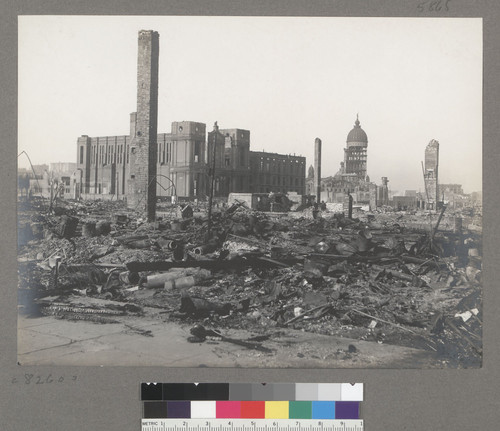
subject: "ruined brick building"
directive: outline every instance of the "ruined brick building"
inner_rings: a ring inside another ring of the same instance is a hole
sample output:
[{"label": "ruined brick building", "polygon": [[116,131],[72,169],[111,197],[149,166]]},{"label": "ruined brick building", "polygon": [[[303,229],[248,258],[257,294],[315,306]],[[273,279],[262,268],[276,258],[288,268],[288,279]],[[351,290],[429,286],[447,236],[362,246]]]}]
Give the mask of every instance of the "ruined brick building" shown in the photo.
[{"label": "ruined brick building", "polygon": [[214,196],[223,197],[232,192],[288,192],[305,193],[305,157],[263,152],[250,152],[250,131],[238,128],[219,129],[217,123],[207,136],[206,123],[190,121],[172,122],[170,133],[157,133],[159,36],[155,31],[139,31],[138,47],[137,112],[130,114],[130,126],[128,135],[96,137],[82,136],[77,139],[77,169],[81,173],[76,183],[77,195],[87,198],[97,195],[121,199],[125,198],[133,203],[146,196],[150,200],[160,197],[176,196],[187,198],[204,198],[208,195],[213,158],[213,150],[215,146],[215,175]]}]

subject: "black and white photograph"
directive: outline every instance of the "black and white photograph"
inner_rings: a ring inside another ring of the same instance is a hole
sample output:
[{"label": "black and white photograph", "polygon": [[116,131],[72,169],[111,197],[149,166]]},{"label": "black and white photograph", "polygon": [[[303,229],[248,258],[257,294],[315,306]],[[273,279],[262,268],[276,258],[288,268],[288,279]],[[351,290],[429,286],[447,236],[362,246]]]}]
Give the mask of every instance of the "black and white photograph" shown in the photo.
[{"label": "black and white photograph", "polygon": [[18,295],[17,358],[19,365],[129,366],[329,369],[334,368],[481,368],[483,357],[482,207],[483,33],[482,18],[323,17],[27,15],[18,17],[18,87],[17,230]]}]

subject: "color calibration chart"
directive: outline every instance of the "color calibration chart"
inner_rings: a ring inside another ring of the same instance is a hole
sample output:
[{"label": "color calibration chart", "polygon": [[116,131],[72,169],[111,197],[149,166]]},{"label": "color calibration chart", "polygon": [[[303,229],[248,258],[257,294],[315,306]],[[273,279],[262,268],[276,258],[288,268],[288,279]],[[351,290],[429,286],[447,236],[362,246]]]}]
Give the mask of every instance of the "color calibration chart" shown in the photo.
[{"label": "color calibration chart", "polygon": [[141,383],[141,399],[143,404],[142,427],[141,431],[363,431],[363,421],[360,416],[360,409],[363,398],[363,383],[176,383]]}]

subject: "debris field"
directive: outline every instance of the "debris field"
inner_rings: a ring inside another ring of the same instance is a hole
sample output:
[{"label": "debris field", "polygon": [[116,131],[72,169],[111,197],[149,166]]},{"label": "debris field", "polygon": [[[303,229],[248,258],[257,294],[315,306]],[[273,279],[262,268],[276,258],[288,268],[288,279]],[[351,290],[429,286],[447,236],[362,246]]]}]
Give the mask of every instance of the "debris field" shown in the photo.
[{"label": "debris field", "polygon": [[[373,212],[356,211],[351,219],[339,213],[309,208],[295,212],[257,212],[239,203],[216,207],[209,222],[204,204],[158,205],[157,222],[149,223],[119,201],[75,201],[59,199],[49,214],[46,202],[36,197],[28,202],[20,202],[18,212],[19,311],[32,317],[52,315],[60,319],[91,321],[100,324],[126,321],[127,316],[146,316],[154,308],[156,318],[186,327],[186,343],[230,343],[271,356],[276,353],[268,342],[294,331],[404,346],[434,352],[442,367],[480,367],[482,357],[482,245],[478,209],[400,212],[385,208]],[[243,339],[232,335],[237,330],[245,330],[249,336]],[[356,355],[356,346],[351,346],[346,362]],[[88,298],[100,298],[98,306]]]}]

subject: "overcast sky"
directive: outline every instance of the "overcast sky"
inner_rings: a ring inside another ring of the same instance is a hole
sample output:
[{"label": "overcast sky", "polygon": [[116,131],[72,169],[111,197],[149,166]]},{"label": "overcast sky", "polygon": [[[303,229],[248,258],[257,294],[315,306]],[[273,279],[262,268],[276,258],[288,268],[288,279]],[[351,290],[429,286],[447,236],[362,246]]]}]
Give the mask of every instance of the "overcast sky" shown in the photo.
[{"label": "overcast sky", "polygon": [[[342,161],[347,134],[352,129],[357,113],[368,138],[368,175],[379,185],[381,176],[388,176],[392,191],[424,190],[421,163],[426,145],[433,138],[440,142],[440,183],[461,183],[467,193],[482,189],[482,21],[478,18],[306,18],[270,17],[155,17],[25,16],[19,18],[19,151],[26,150],[35,164],[63,161],[76,162],[76,142],[79,135],[100,136],[124,135],[129,133],[129,114],[136,110],[137,36],[140,29],[159,31],[160,37],[160,60],[158,132],[170,132],[171,121],[196,121],[205,123],[210,131],[215,120],[223,128],[241,128],[251,131],[251,150],[305,155],[308,167],[312,163],[315,137],[323,140],[322,176],[334,175]],[[19,167],[28,166],[23,156],[19,158]]]}]

